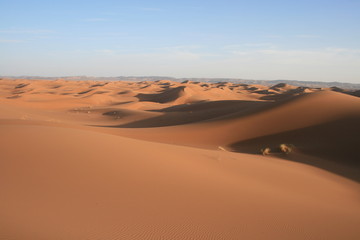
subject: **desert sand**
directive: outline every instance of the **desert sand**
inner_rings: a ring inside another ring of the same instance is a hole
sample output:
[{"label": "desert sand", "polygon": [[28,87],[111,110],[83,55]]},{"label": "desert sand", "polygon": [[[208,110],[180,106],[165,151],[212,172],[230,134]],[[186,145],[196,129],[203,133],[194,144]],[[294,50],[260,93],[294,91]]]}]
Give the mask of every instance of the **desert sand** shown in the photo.
[{"label": "desert sand", "polygon": [[[360,126],[360,98],[339,90],[302,87],[280,84],[270,87],[246,84],[160,81],[152,82],[126,82],[6,79],[0,79],[0,239],[21,240],[188,239],[348,239],[360,239],[360,152],[359,148]],[[288,155],[279,150],[280,144],[288,144],[293,149]],[[260,151],[264,148],[271,148],[270,154],[263,156]]]}]

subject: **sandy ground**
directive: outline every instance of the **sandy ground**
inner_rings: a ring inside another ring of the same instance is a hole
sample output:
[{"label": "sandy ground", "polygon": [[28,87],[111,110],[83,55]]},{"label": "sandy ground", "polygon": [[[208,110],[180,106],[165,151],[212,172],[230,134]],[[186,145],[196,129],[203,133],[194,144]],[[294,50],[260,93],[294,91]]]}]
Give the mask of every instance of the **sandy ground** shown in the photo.
[{"label": "sandy ground", "polygon": [[[305,88],[281,84],[270,87],[242,84],[157,81],[153,82],[112,82],[49,80],[0,79],[0,239],[21,240],[182,239],[360,239],[360,153],[359,148],[360,126],[360,99],[338,90]],[[279,145],[286,143],[293,151],[288,154],[280,152]],[[263,156],[260,150],[270,147],[270,155]]]}]

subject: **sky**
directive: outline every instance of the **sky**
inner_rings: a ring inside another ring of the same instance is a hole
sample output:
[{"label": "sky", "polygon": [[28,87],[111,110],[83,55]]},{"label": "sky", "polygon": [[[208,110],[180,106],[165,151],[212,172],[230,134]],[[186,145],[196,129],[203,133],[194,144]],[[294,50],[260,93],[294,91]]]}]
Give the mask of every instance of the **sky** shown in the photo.
[{"label": "sky", "polygon": [[360,0],[232,0],[181,0],[154,0],[150,1],[140,0],[125,1],[105,0],[98,1],[86,0],[0,0],[0,76],[77,76],[81,75],[106,77],[115,76],[166,76],[175,77],[234,78],[268,80],[334,81],[360,83]]}]

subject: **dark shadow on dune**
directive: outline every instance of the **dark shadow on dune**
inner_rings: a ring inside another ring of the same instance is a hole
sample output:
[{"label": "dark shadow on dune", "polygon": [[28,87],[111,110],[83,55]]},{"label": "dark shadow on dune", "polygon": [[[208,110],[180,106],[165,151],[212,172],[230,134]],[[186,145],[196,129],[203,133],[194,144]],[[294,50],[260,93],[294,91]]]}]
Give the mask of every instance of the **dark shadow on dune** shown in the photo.
[{"label": "dark shadow on dune", "polygon": [[[285,100],[293,97],[297,95],[299,95],[306,94],[305,90],[309,88],[303,87],[299,87],[295,89],[291,89],[283,93],[274,93],[271,95],[267,95],[260,98],[262,100],[275,100],[273,101]],[[278,89],[276,90],[278,91],[280,90]],[[275,90],[277,89],[273,89]]]},{"label": "dark shadow on dune", "polygon": [[120,95],[125,94],[132,92],[129,90],[123,90],[125,91],[121,91],[116,94]]},{"label": "dark shadow on dune", "polygon": [[239,108],[246,107],[255,107],[257,106],[266,104],[266,102],[254,101],[232,100],[223,100],[219,101],[201,101],[189,104],[182,104],[169,107],[157,110],[152,110],[150,111],[159,112],[180,112],[197,111],[201,111],[215,109],[223,109],[225,112],[230,113],[227,109],[232,108],[230,109],[238,110]]},{"label": "dark shadow on dune", "polygon": [[347,91],[343,92],[343,93],[357,97],[360,97],[360,90],[354,90],[352,91]]},{"label": "dark shadow on dune", "polygon": [[193,123],[198,122],[211,121],[215,119],[220,119],[232,114],[237,113],[244,112],[244,116],[245,115],[252,111],[256,111],[256,109],[266,107],[273,103],[268,102],[254,101],[229,100],[228,101],[201,102],[190,104],[182,104],[159,110],[150,110],[153,112],[160,112],[164,113],[163,115],[115,126],[105,126],[107,127],[130,128],[144,128],[159,127],[179,125]]},{"label": "dark shadow on dune", "polygon": [[83,97],[84,98],[88,98],[98,94],[101,95],[99,94],[104,94],[110,92],[108,91],[98,91],[94,92],[90,94]]},{"label": "dark shadow on dune", "polygon": [[6,97],[8,99],[16,99],[21,97],[21,95],[16,95],[12,96]]},{"label": "dark shadow on dune", "polygon": [[173,85],[173,83],[167,82],[163,83],[157,83],[158,86],[167,87],[169,87]]},{"label": "dark shadow on dune", "polygon": [[82,95],[88,93],[92,91],[94,91],[94,89],[88,89],[90,90],[81,91],[83,92],[79,92],[76,94]]},{"label": "dark shadow on dune", "polygon": [[279,83],[277,84],[272,86],[268,89],[271,89],[279,91],[280,88],[284,88],[290,85],[286,84],[287,83]]},{"label": "dark shadow on dune", "polygon": [[259,89],[260,88],[254,87],[245,87],[246,90],[251,91],[255,91]]},{"label": "dark shadow on dune", "polygon": [[109,83],[97,83],[95,84],[90,86],[91,88],[96,87],[101,87],[106,85]]},{"label": "dark shadow on dune", "polygon": [[181,96],[182,93],[184,92],[185,86],[181,86],[179,87],[173,88],[164,90],[163,92],[154,94],[146,94],[140,93],[135,96],[136,97],[140,100],[138,101],[147,101],[161,103],[166,103],[174,101]]},{"label": "dark shadow on dune", "polygon": [[16,84],[15,89],[23,88],[31,84],[29,83],[21,83],[17,85]]},{"label": "dark shadow on dune", "polygon": [[159,110],[150,110],[154,112],[163,112],[164,115],[137,121],[120,125],[110,126],[98,126],[101,127],[134,128],[141,128],[160,127],[178,125],[193,123],[203,121],[201,122],[220,121],[230,119],[239,118],[256,114],[263,111],[267,111],[300,98],[309,94],[302,94],[304,95],[279,100],[275,102],[255,101],[233,100],[214,101],[193,103],[189,104],[183,104],[170,107]]},{"label": "dark shadow on dune", "polygon": [[264,94],[269,95],[267,94],[272,95],[276,93],[272,92],[268,91],[270,90],[258,90],[253,92],[259,94]]},{"label": "dark shadow on dune", "polygon": [[100,94],[109,93],[109,91],[97,91],[93,94]]},{"label": "dark shadow on dune", "polygon": [[234,111],[233,113],[217,118],[211,119],[211,121],[214,121],[238,118],[248,116],[250,116],[257,113],[265,111],[269,111],[273,109],[290,103],[294,101],[295,101],[314,93],[302,93],[304,94],[295,95],[289,94],[287,97],[283,98],[275,98],[275,100],[269,101],[240,101],[243,102],[247,102],[251,103],[246,108],[238,109],[241,111]]},{"label": "dark shadow on dune", "polygon": [[125,104],[131,103],[134,101],[125,101],[121,102],[115,102],[110,104],[110,106],[122,105]]},{"label": "dark shadow on dune", "polygon": [[[26,91],[16,90],[11,93],[13,94],[21,94],[26,93]],[[28,90],[28,92],[29,92],[29,91]]]},{"label": "dark shadow on dune", "polygon": [[238,142],[232,144],[228,147],[236,152],[255,154],[261,154],[260,150],[265,147],[277,149],[279,145],[285,143],[295,145],[295,150],[307,155],[316,157],[310,159],[301,157],[301,155],[293,154],[275,154],[275,155],[287,160],[299,162],[315,166],[360,182],[360,151],[359,147],[360,131],[360,116],[355,116],[323,124],[281,133]]}]

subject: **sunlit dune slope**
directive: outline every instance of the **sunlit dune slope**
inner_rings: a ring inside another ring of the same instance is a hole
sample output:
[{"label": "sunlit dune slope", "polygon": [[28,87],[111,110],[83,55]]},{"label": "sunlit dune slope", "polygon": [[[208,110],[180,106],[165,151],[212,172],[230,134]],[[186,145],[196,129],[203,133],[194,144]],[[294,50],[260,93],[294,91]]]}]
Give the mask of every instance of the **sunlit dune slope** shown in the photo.
[{"label": "sunlit dune slope", "polygon": [[266,238],[279,239],[285,238],[296,239],[357,239],[360,235],[357,229],[360,214],[358,184],[306,165],[264,157],[218,151],[213,151],[133,140],[96,132],[64,128],[9,124],[1,126],[1,194],[0,207],[2,215],[0,237],[12,239],[230,239],[262,239]]}]

